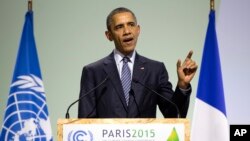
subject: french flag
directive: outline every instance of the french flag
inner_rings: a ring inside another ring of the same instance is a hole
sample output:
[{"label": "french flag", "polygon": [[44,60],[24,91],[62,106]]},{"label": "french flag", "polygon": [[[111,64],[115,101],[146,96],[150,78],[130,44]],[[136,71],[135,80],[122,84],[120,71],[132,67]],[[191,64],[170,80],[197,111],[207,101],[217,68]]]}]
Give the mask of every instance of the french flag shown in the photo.
[{"label": "french flag", "polygon": [[194,112],[192,120],[191,137],[191,141],[229,141],[229,126],[226,113],[226,109],[225,105],[223,85],[221,69],[218,44],[217,39],[215,25],[215,11],[211,9],[209,16],[209,20],[205,42],[204,47],[201,65],[197,94],[195,101],[195,105]]}]

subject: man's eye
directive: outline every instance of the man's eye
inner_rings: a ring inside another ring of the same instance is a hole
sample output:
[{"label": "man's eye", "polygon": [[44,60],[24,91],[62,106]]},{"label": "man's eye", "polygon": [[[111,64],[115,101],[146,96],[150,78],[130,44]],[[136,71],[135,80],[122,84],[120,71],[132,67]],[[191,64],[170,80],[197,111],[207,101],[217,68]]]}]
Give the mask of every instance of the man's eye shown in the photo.
[{"label": "man's eye", "polygon": [[135,26],[137,24],[133,23],[129,23],[130,26]]},{"label": "man's eye", "polygon": [[115,27],[115,29],[119,29],[123,27],[120,25],[119,25]]}]

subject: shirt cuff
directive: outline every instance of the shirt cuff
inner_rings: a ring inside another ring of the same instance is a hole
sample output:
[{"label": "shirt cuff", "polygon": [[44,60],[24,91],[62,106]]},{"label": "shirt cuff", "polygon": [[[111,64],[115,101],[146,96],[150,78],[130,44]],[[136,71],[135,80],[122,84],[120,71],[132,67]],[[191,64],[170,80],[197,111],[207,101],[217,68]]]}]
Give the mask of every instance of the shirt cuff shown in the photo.
[{"label": "shirt cuff", "polygon": [[186,89],[179,88],[180,90],[184,95],[188,95],[188,94],[191,89],[191,87],[189,87]]}]

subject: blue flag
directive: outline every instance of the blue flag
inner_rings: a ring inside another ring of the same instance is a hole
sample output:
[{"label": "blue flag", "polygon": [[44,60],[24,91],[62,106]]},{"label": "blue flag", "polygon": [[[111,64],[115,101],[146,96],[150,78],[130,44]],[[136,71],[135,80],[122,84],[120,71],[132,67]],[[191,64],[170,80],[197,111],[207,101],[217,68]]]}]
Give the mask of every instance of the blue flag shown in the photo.
[{"label": "blue flag", "polygon": [[53,141],[50,122],[43,83],[41,75],[38,57],[35,42],[33,30],[33,15],[32,11],[27,11],[21,39],[14,72],[12,82],[10,86],[10,90],[6,109],[1,132],[0,136],[0,140],[3,141]]},{"label": "blue flag", "polygon": [[192,122],[191,141],[229,141],[229,127],[226,115],[226,111],[223,86],[221,69],[219,51],[217,40],[215,24],[215,11],[211,10],[209,17],[209,21],[207,31],[203,53],[200,73],[198,85],[197,96],[196,96],[194,113]]}]

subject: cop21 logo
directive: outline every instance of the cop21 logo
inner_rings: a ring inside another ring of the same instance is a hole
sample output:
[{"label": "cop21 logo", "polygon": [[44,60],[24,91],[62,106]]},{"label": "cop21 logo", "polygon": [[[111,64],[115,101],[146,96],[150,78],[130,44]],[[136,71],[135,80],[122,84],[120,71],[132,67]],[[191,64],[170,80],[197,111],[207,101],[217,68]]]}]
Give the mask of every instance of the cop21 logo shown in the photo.
[{"label": "cop21 logo", "polygon": [[73,131],[73,130],[69,132],[68,137],[68,141],[93,141],[93,135],[91,131],[86,131],[88,132],[81,130]]},{"label": "cop21 logo", "polygon": [[6,110],[6,117],[5,115],[3,130],[5,130],[4,135],[4,140],[13,141],[52,141],[52,135],[46,102],[46,98],[44,92],[44,88],[42,80],[38,76],[32,75],[24,75],[18,76],[16,81],[11,84],[11,92],[9,95],[9,99],[8,104]]}]

